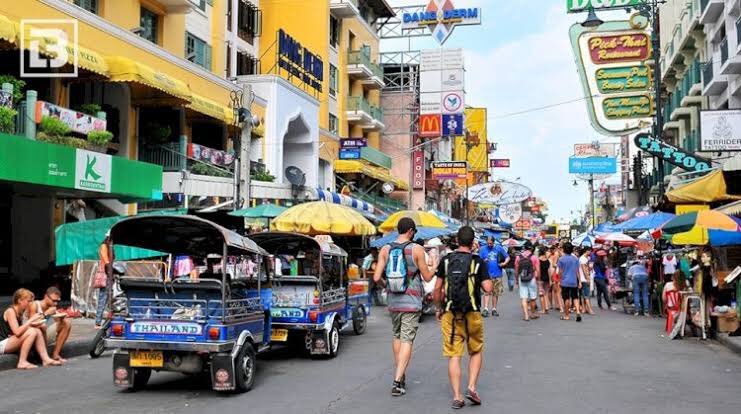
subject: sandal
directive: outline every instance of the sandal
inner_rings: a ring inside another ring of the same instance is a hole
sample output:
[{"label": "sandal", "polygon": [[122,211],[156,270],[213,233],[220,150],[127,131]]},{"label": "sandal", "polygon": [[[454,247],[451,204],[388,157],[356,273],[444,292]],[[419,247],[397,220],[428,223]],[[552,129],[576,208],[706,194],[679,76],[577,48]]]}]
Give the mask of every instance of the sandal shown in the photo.
[{"label": "sandal", "polygon": [[560,320],[562,320],[567,321],[571,319],[568,317],[566,317],[562,315],[560,316]]},{"label": "sandal", "polygon": [[454,409],[460,409],[464,407],[465,407],[465,401],[463,400],[453,400],[451,404],[451,408]]}]

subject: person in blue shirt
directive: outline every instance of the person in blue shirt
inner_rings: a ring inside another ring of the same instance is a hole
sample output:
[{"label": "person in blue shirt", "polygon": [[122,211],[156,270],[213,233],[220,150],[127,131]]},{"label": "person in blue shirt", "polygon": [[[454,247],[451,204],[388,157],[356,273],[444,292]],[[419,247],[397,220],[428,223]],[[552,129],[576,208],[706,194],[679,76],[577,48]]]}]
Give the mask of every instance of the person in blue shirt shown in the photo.
[{"label": "person in blue shirt", "polygon": [[579,267],[579,259],[573,254],[574,248],[572,244],[568,242],[563,245],[564,255],[558,259],[557,265],[561,276],[561,291],[563,302],[564,302],[562,320],[570,320],[570,310],[572,306],[576,309],[576,321],[580,323],[582,319],[581,314],[579,295],[579,291],[582,286],[579,276],[577,275]]},{"label": "person in blue shirt", "polygon": [[[644,315],[648,315],[649,308],[648,297],[648,273],[645,264],[640,260],[635,260],[628,271],[628,276],[632,278],[633,286],[633,296],[635,311],[634,316]],[[642,298],[643,307],[641,307],[641,300]]]},{"label": "person in blue shirt", "polygon": [[482,304],[482,317],[488,317],[490,313],[494,316],[499,316],[497,309],[498,298],[503,293],[503,284],[502,280],[503,268],[509,263],[510,259],[506,249],[499,243],[495,243],[494,237],[488,237],[486,245],[480,248],[479,255],[487,264],[488,272],[493,284],[493,291],[489,294],[484,293]]}]

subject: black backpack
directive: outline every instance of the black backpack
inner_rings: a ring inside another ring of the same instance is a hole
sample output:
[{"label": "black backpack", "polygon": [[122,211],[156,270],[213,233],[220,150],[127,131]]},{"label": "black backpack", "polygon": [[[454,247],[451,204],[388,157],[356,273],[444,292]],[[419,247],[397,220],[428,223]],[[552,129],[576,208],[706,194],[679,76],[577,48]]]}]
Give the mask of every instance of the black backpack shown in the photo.
[{"label": "black backpack", "polygon": [[525,257],[522,253],[519,257],[518,271],[518,275],[521,282],[528,283],[534,278],[535,274],[535,270],[530,259],[532,256]]},{"label": "black backpack", "polygon": [[445,260],[445,284],[444,288],[446,295],[445,311],[449,311],[465,313],[478,310],[476,303],[475,292],[476,276],[478,272],[480,264],[474,260],[472,253],[455,252],[447,256]]}]

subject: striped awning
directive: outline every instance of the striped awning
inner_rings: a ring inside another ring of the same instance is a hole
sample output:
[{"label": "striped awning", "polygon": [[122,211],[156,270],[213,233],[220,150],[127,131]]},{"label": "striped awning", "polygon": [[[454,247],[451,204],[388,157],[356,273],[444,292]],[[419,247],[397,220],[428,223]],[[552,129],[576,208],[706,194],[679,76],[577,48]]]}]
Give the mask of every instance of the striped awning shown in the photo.
[{"label": "striped awning", "polygon": [[316,188],[317,198],[320,200],[349,207],[372,214],[376,211],[375,207],[371,204],[351,197],[334,192],[323,190],[320,188]]}]

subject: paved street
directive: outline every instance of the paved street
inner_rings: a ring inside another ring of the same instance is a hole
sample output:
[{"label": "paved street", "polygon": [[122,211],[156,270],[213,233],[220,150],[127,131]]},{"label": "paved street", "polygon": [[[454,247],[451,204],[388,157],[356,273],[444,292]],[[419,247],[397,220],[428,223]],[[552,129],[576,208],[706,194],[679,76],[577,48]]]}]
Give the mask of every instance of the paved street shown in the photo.
[{"label": "paved street", "polygon": [[[737,392],[741,377],[741,358],[710,341],[702,342],[692,339],[668,342],[661,336],[663,321],[658,319],[636,318],[615,312],[602,313],[581,323],[559,321],[556,314],[527,323],[521,320],[513,293],[506,292],[500,310],[503,317],[486,320],[487,349],[480,389],[486,407],[465,409],[504,412],[594,413],[643,412],[653,413],[670,410],[674,413],[737,412],[740,401]],[[449,400],[445,362],[440,356],[440,338],[436,323],[431,319],[423,323],[416,346],[416,352],[408,377],[408,395],[399,399],[389,396],[392,366],[389,345],[389,322],[384,311],[376,313],[365,336],[358,337],[349,333],[343,336],[341,355],[335,360],[321,361],[293,357],[284,352],[275,352],[260,360],[258,378],[254,389],[246,394],[233,396],[217,394],[184,376],[173,374],[154,374],[147,390],[135,393],[118,390],[111,385],[110,358],[93,361],[85,357],[71,360],[66,367],[26,372],[10,371],[0,372],[1,412],[25,413],[118,412],[221,412],[322,413],[377,413],[448,412]],[[572,376],[566,382],[563,374]]]}]

